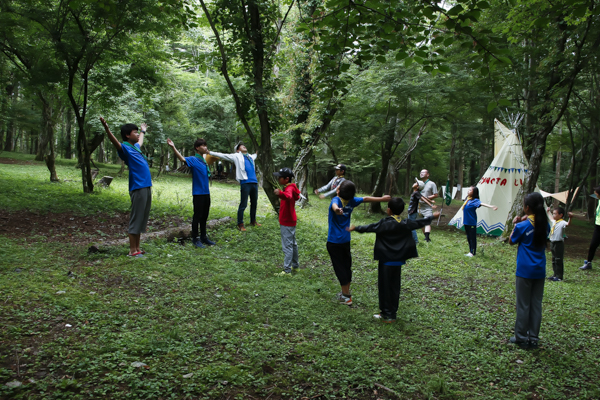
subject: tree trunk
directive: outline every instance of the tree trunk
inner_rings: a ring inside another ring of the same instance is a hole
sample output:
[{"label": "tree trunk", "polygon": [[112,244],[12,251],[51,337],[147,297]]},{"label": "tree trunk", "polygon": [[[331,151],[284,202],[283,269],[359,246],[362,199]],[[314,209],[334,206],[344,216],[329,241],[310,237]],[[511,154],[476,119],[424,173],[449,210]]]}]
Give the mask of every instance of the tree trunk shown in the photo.
[{"label": "tree trunk", "polygon": [[[406,175],[404,193],[406,195],[410,195],[413,183],[411,172],[412,166],[412,154],[408,154],[410,155],[407,157],[406,166]],[[409,143],[410,141],[410,136],[409,138]]]},{"label": "tree trunk", "polygon": [[[54,131],[53,108],[49,100],[41,94],[39,96],[42,106],[42,130],[41,139],[43,143],[39,145],[41,149],[38,153],[38,157],[41,153],[50,173],[50,182],[56,182],[60,179],[58,179],[55,167],[55,144]],[[49,149],[49,154],[46,154],[48,147]]]},{"label": "tree trunk", "polygon": [[67,107],[65,121],[66,128],[65,139],[65,159],[72,159],[72,127],[73,117],[71,108]]},{"label": "tree trunk", "polygon": [[[560,179],[561,157],[561,151],[559,150],[556,155],[555,179],[554,190],[555,193],[558,193],[560,189]],[[559,204],[558,200],[554,199],[553,202],[553,208],[557,208]]]},{"label": "tree trunk", "polygon": [[455,174],[455,165],[456,161],[455,161],[456,139],[455,135],[456,131],[456,126],[454,123],[452,126],[452,138],[450,151],[449,158],[449,174],[450,186],[450,190],[452,190],[455,184],[454,176]]},{"label": "tree trunk", "polygon": [[462,199],[462,188],[464,187],[464,153],[461,148],[460,155],[458,161],[458,174],[457,185],[461,190],[457,190],[457,197],[458,199]]},{"label": "tree trunk", "polygon": [[[9,116],[6,131],[6,136],[4,144],[4,151],[14,151],[13,141],[14,143],[15,125],[12,116]],[[18,93],[18,88],[12,85],[8,85],[6,88],[7,95],[10,99],[11,105],[9,109],[14,108],[17,101]]]}]

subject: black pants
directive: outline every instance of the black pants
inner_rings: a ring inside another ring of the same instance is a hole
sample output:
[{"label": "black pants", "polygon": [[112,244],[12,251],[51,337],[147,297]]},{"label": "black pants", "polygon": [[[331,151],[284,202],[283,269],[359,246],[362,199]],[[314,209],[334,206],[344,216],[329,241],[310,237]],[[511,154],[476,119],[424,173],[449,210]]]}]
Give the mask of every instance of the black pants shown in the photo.
[{"label": "black pants", "polygon": [[564,241],[557,241],[555,242],[551,242],[552,262],[553,273],[555,277],[563,279],[564,267],[564,259],[563,261],[564,253]]},{"label": "black pants", "polygon": [[593,259],[595,255],[596,250],[600,244],[600,225],[595,225],[595,227],[590,245],[588,253],[587,260],[588,262],[592,262]]},{"label": "black pants", "polygon": [[331,259],[335,274],[341,286],[351,283],[352,279],[352,272],[351,268],[352,264],[352,258],[350,248],[350,242],[338,244],[336,243],[327,242],[327,249]]},{"label": "black pants", "polygon": [[381,311],[381,317],[395,319],[399,304],[399,298],[401,286],[401,266],[385,266],[383,261],[379,261],[378,272],[379,307]]},{"label": "black pants", "polygon": [[192,223],[192,238],[198,237],[198,225],[200,225],[201,238],[206,238],[206,225],[209,214],[210,206],[211,202],[210,195],[193,195],[193,205],[194,213]]},{"label": "black pants", "polygon": [[476,226],[472,225],[464,225],[465,230],[469,247],[469,250],[471,254],[475,255],[476,253],[477,243],[476,230]]}]

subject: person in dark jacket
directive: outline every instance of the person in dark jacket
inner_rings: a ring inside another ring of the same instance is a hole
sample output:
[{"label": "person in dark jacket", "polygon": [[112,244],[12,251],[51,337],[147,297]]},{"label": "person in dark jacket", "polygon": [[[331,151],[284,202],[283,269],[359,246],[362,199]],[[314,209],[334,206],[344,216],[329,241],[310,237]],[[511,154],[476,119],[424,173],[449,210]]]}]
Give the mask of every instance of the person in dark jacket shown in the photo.
[{"label": "person in dark jacket", "polygon": [[379,261],[378,274],[379,305],[381,312],[373,316],[387,323],[391,323],[395,321],[398,308],[401,283],[401,266],[405,264],[408,259],[418,257],[416,245],[412,236],[412,231],[430,224],[433,219],[439,217],[439,212],[433,213],[433,215],[425,218],[414,220],[409,219],[401,220],[400,215],[404,210],[405,204],[401,198],[393,198],[389,201],[387,211],[388,217],[382,219],[374,224],[362,226],[352,226],[347,229],[359,233],[376,232],[376,241],[374,247],[374,259]]}]

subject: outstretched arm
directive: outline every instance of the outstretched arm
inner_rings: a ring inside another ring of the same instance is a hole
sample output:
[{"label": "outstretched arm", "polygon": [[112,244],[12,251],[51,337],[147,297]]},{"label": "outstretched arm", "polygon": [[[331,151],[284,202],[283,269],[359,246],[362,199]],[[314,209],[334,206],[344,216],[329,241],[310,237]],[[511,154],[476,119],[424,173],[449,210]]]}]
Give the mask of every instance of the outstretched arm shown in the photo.
[{"label": "outstretched arm", "polygon": [[480,203],[481,206],[493,209],[495,212],[498,208],[497,206],[489,205],[484,203]]},{"label": "outstretched arm", "polygon": [[145,122],[141,124],[141,130],[139,134],[139,139],[138,143],[140,147],[143,145],[144,137],[148,127],[146,123]]},{"label": "outstretched arm", "polygon": [[174,143],[173,142],[169,137],[167,140],[167,144],[172,148],[177,158],[181,161],[187,165],[185,158],[181,155],[175,147]]},{"label": "outstretched arm", "polygon": [[122,150],[122,145],[112,133],[109,128],[107,123],[106,122],[103,117],[100,117],[100,120],[105,130],[110,142],[111,142],[118,152]]},{"label": "outstretched arm", "polygon": [[386,196],[378,197],[365,197],[363,198],[363,202],[367,203],[374,202],[388,202],[391,200],[391,196],[389,195],[384,195]]}]

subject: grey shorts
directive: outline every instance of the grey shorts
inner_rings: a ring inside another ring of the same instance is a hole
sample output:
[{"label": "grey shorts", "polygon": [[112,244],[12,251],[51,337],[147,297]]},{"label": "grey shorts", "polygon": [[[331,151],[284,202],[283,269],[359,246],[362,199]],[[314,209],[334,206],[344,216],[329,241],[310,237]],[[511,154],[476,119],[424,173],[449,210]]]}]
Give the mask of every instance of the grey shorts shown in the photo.
[{"label": "grey shorts", "polygon": [[433,215],[433,210],[430,208],[421,208],[419,211],[423,217],[423,218],[432,217]]},{"label": "grey shorts", "polygon": [[146,187],[148,188],[137,189],[130,192],[131,204],[131,208],[128,234],[138,234],[145,233],[151,207],[152,195],[151,187]]}]

